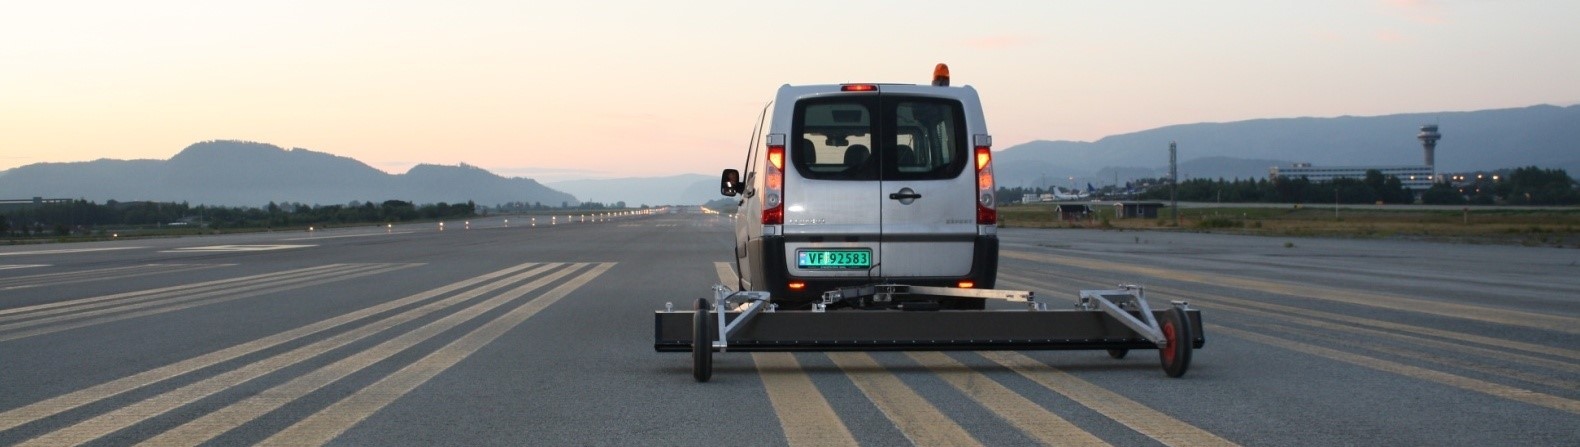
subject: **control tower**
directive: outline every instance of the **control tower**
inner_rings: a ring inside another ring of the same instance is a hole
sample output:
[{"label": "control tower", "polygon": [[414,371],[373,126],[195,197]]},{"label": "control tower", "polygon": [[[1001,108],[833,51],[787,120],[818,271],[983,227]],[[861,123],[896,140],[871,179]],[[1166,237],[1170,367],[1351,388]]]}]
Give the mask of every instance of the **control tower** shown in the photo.
[{"label": "control tower", "polygon": [[1417,138],[1422,142],[1425,160],[1425,165],[1433,169],[1435,174],[1435,147],[1438,141],[1441,137],[1436,124],[1426,124],[1421,127]]}]

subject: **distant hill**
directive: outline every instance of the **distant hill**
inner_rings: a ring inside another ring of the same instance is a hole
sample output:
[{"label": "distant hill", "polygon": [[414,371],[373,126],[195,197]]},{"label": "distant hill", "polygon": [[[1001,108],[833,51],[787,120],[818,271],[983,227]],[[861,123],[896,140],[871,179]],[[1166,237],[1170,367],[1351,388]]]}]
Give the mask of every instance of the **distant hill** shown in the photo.
[{"label": "distant hill", "polygon": [[502,177],[473,166],[419,165],[400,175],[387,174],[354,159],[298,148],[287,150],[268,144],[238,141],[210,141],[191,145],[169,160],[101,160],[72,163],[41,163],[0,171],[0,197],[15,199],[37,197],[127,201],[142,200],[167,201],[229,206],[261,206],[271,202],[294,202],[310,204],[340,204],[358,201],[404,200],[418,203],[459,202],[472,201],[487,206],[511,202],[540,203],[551,206],[580,203],[574,196],[548,188],[531,179]]},{"label": "distant hill", "polygon": [[722,197],[718,191],[718,177],[696,174],[683,174],[674,176],[658,177],[578,180],[551,182],[547,186],[569,193],[586,201],[610,204],[623,201],[630,207],[636,207],[642,205],[699,205]]},{"label": "distant hill", "polygon": [[1415,138],[1422,124],[1437,123],[1443,136],[1435,152],[1439,172],[1469,171],[1534,165],[1549,168],[1580,169],[1580,106],[1543,106],[1463,112],[1420,113],[1365,117],[1263,119],[1225,123],[1182,124],[1108,137],[1093,142],[1035,141],[1004,149],[996,154],[995,169],[1001,186],[1035,185],[1044,179],[1053,185],[1067,186],[1069,177],[1077,177],[1077,183],[1112,184],[1112,169],[1121,168],[1120,182],[1127,180],[1123,173],[1150,172],[1159,177],[1167,172],[1169,141],[1178,142],[1181,177],[1266,178],[1270,166],[1306,161],[1317,165],[1416,165],[1424,163],[1421,145]]}]

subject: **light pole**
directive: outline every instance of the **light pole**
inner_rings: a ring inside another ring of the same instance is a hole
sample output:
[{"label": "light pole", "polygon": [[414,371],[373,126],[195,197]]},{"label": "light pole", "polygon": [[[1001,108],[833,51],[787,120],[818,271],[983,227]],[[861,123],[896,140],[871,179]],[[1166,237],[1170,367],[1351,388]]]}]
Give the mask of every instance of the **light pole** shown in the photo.
[{"label": "light pole", "polygon": [[1169,146],[1170,168],[1171,200],[1175,223],[1176,228],[1180,226],[1180,213],[1177,198],[1177,153],[1176,142],[1171,141]]}]

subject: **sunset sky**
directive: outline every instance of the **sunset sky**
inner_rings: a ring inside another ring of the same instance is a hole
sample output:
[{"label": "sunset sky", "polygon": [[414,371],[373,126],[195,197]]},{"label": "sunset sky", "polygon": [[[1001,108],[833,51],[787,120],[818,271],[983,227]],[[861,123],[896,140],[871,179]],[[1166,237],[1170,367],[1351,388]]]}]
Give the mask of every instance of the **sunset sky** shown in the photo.
[{"label": "sunset sky", "polygon": [[1482,0],[1113,2],[1037,1],[549,2],[272,1],[255,2],[84,1],[14,2],[0,9],[0,170],[39,162],[168,158],[193,142],[217,139],[249,140],[349,156],[396,174],[418,163],[477,165],[503,175],[553,180],[705,173],[740,165],[756,116],[779,85],[851,82],[927,83],[934,63],[949,63],[956,83],[973,85],[981,94],[997,150],[1036,139],[1086,140],[1173,124],[1303,116],[1374,115],[1580,103],[1580,2]]}]

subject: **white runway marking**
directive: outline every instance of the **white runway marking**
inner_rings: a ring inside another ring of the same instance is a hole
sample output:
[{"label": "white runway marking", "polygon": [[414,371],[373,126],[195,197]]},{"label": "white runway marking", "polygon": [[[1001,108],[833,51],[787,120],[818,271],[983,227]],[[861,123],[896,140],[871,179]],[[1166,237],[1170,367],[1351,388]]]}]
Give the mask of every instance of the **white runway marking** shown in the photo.
[{"label": "white runway marking", "polygon": [[281,239],[283,241],[297,241],[310,240],[329,239],[342,238],[361,237],[378,236],[402,234],[406,234],[413,233],[413,231],[403,231],[401,232],[375,233],[343,235],[327,236],[308,237]]},{"label": "white runway marking", "polygon": [[66,249],[30,251],[0,253],[0,256],[28,255],[47,254],[54,254],[77,253],[85,252],[108,251],[137,249],[148,248],[146,247],[110,247],[108,248],[88,248]]},{"label": "white runway marking", "polygon": [[36,264],[0,264],[0,270],[43,267],[47,267],[50,265]]},{"label": "white runway marking", "polygon": [[179,248],[172,250],[161,251],[161,253],[213,252],[242,252],[265,251],[313,247],[317,245],[296,245],[282,244],[280,245],[223,245]]}]

